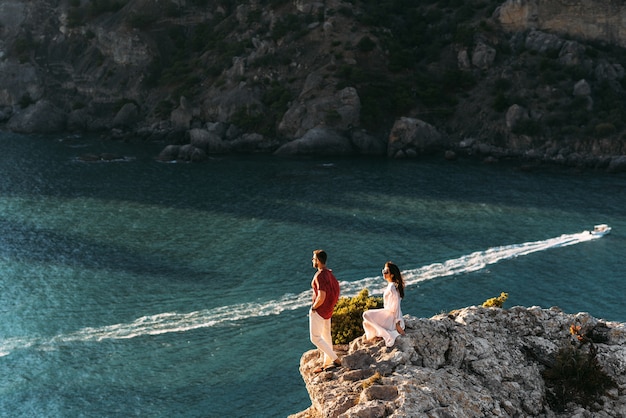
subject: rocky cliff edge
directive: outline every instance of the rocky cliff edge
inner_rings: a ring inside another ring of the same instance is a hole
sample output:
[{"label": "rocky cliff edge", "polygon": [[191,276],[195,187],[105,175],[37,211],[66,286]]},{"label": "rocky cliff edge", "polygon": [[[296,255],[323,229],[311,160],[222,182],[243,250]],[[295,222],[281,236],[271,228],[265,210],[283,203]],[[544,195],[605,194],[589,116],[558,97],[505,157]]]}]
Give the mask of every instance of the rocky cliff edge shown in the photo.
[{"label": "rocky cliff edge", "polygon": [[[317,374],[312,372],[320,363],[319,351],[313,349],[301,357],[300,370],[312,402],[311,407],[289,418],[349,417],[626,417],[626,324],[599,320],[586,313],[566,314],[556,308],[551,309],[515,307],[509,309],[470,307],[426,319],[406,316],[406,336],[400,336],[392,348],[386,348],[383,342],[367,344],[361,336],[346,346],[338,347],[343,367]],[[578,376],[569,375],[572,362],[580,361],[575,367]],[[597,372],[606,380],[599,380]]]}]

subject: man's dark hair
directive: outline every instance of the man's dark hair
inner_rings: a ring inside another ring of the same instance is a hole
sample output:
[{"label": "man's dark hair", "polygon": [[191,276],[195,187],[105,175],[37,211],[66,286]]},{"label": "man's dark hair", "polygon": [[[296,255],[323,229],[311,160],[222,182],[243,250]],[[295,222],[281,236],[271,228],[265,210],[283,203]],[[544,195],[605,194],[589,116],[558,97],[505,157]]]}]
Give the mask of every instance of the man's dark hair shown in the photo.
[{"label": "man's dark hair", "polygon": [[318,249],[313,252],[318,260],[324,264],[326,264],[327,259],[327,255],[325,251],[320,249]]}]

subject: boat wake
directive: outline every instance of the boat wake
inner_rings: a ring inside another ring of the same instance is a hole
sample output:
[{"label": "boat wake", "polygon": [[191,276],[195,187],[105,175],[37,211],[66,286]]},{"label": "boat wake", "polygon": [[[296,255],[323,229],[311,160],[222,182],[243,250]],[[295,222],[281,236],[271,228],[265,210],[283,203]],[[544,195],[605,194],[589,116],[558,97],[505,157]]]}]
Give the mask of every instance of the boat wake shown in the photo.
[{"label": "boat wake", "polygon": [[[141,317],[130,323],[123,323],[99,327],[87,327],[72,333],[63,334],[48,338],[11,338],[0,341],[0,357],[8,355],[14,350],[32,347],[43,350],[49,350],[68,343],[98,341],[109,339],[129,339],[134,337],[188,331],[256,317],[277,315],[284,311],[294,310],[310,306],[310,289],[298,294],[285,294],[280,299],[263,302],[252,302],[226,306],[186,313],[164,313]],[[406,287],[428,280],[478,271],[491,264],[545,250],[568,246],[601,238],[603,235],[594,234],[588,231],[575,234],[567,234],[545,240],[495,247],[479,251],[440,263],[436,263],[402,272]],[[363,288],[374,289],[380,288],[380,275],[349,282],[341,281],[342,296],[356,296]]]}]

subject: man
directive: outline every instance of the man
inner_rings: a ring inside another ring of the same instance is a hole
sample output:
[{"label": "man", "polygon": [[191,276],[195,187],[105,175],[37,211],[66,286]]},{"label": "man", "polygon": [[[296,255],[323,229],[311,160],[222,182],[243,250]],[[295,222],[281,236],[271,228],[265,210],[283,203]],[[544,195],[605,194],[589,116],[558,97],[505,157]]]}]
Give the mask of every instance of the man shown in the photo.
[{"label": "man", "polygon": [[339,297],[340,290],[338,282],[331,270],[326,267],[327,255],[324,250],[313,250],[312,264],[317,270],[311,283],[313,291],[313,301],[309,315],[310,323],[310,340],[316,347],[324,353],[324,359],[321,367],[316,368],[313,372],[317,373],[337,367],[342,365],[333,349],[333,345],[331,333],[331,319],[333,311]]}]

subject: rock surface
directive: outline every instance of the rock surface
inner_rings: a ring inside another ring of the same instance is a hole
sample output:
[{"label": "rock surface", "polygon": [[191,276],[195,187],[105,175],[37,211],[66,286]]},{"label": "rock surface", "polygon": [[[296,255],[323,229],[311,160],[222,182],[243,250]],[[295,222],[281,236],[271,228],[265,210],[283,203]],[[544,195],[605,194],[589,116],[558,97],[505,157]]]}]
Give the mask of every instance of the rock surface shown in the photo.
[{"label": "rock surface", "polygon": [[387,152],[389,157],[402,158],[408,156],[413,156],[426,154],[435,152],[437,150],[444,149],[447,144],[445,137],[433,126],[419,119],[409,118],[403,117],[396,121],[390,133]]},{"label": "rock surface", "polygon": [[[361,336],[347,346],[338,347],[343,367],[314,375],[313,371],[319,364],[320,358],[318,350],[307,351],[301,358],[300,369],[312,402],[311,407],[290,418],[344,417],[622,417],[626,416],[626,324],[599,320],[586,313],[568,314],[557,309],[514,307],[509,309],[469,307],[427,319],[405,316],[407,334],[397,339],[393,348],[386,348],[382,342],[367,344]],[[596,348],[597,365],[616,383],[589,405],[580,405],[574,397],[565,407],[556,408],[550,398],[555,389],[544,379],[542,372],[555,364],[557,351],[567,347],[588,354],[590,347]],[[580,330],[575,336],[570,332],[571,325],[580,326]],[[576,335],[591,339],[585,344],[581,343]]]},{"label": "rock surface", "polygon": [[282,155],[360,155],[415,159],[426,154],[441,155],[450,160],[467,156],[493,162],[510,159],[619,172],[626,171],[622,158],[626,153],[626,71],[622,63],[626,62],[626,5],[604,0],[512,0],[489,2],[470,0],[451,7],[447,1],[382,4],[334,0],[223,1],[219,0],[185,1],[135,0],[112,1],[2,0],[0,8],[0,128],[27,134],[77,133],[106,135],[112,139],[163,142],[160,160],[207,161],[215,153],[275,153]]},{"label": "rock surface", "polygon": [[604,0],[595,0],[584,2],[573,0],[549,1],[523,0],[507,0],[493,13],[505,27],[516,30],[537,29],[569,34],[574,36],[578,35],[588,39],[603,41],[614,42],[622,46],[626,46],[626,32],[623,25],[616,22],[623,22],[626,14],[623,4]]}]

